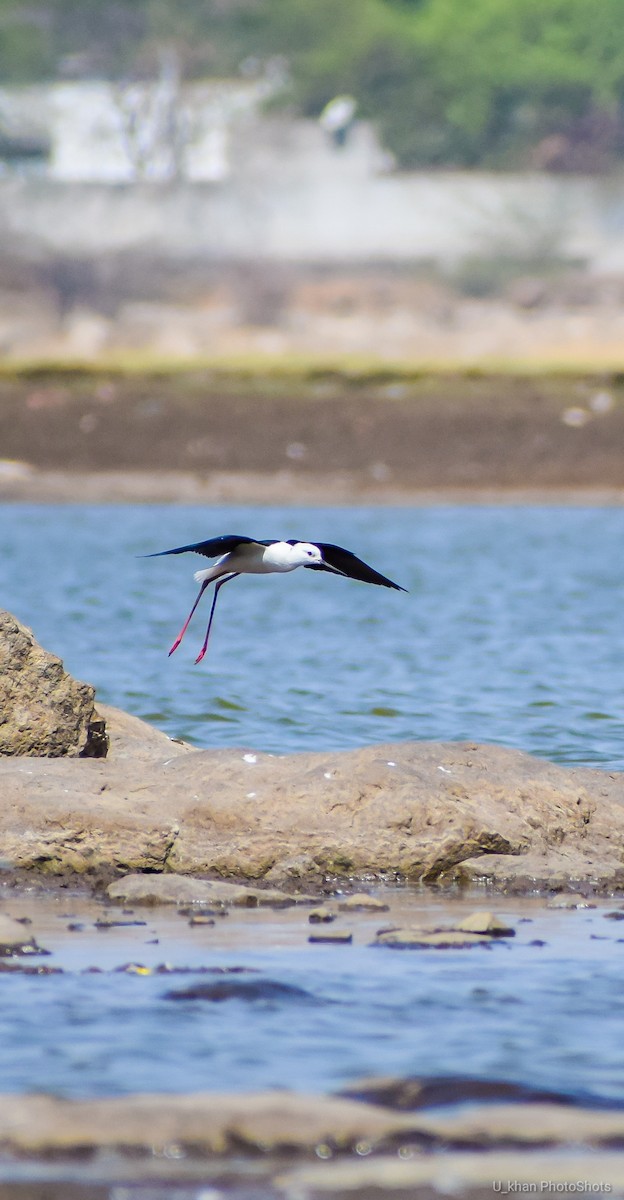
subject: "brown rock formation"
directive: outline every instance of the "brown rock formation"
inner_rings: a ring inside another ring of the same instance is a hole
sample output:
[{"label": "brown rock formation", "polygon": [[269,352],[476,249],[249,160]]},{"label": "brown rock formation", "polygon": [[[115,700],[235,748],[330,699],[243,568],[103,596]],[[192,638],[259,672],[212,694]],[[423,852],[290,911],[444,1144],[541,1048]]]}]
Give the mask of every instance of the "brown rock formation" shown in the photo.
[{"label": "brown rock formation", "polygon": [[188,1154],[212,1157],[261,1150],[263,1154],[288,1153],[296,1157],[327,1146],[330,1152],[348,1152],[365,1142],[368,1152],[418,1144],[440,1149],[517,1147],[527,1150],[545,1147],[621,1148],[624,1137],[624,1113],[618,1110],[594,1111],[554,1103],[475,1105],[463,1111],[437,1112],[397,1112],[380,1105],[332,1096],[314,1096],[285,1091],[240,1094],[200,1093],[190,1095],[148,1094],[73,1101],[42,1095],[0,1095],[0,1143],[5,1154],[56,1156],[107,1148],[150,1158],[171,1144],[187,1149]]},{"label": "brown rock formation", "polygon": [[464,744],[409,743],[347,751],[276,756],[240,750],[194,750],[113,709],[103,708],[112,743],[108,760],[0,759],[0,790],[5,801],[0,816],[0,838],[8,868],[38,868],[54,874],[99,872],[112,877],[130,871],[159,871],[256,881],[301,889],[334,878],[399,878],[428,882],[456,880],[486,881],[503,888],[569,890],[571,884],[604,890],[624,883],[624,776],[609,772],[556,766],[517,751]]},{"label": "brown rock formation", "polygon": [[61,660],[40,647],[31,631],[7,612],[0,609],[0,756],[70,756],[103,757],[108,750],[104,723],[94,707],[94,689],[90,685],[75,681],[64,669]]}]

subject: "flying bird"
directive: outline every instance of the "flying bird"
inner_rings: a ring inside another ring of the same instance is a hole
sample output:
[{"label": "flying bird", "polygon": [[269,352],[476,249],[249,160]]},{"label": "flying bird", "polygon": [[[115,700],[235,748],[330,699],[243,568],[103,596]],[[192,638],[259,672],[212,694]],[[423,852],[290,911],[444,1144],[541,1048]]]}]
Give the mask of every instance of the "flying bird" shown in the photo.
[{"label": "flying bird", "polygon": [[402,591],[406,590],[375,570],[347,549],[328,543],[313,543],[294,540],[258,540],[245,536],[226,535],[144,556],[155,557],[192,552],[218,560],[211,566],[195,573],[195,579],[201,586],[190,613],[169,652],[170,656],[179,646],[204,592],[211,582],[216,583],[204,642],[195,662],[199,663],[206,654],[218,595],[222,585],[243,574],[287,573],[299,567],[328,572],[345,577]]}]

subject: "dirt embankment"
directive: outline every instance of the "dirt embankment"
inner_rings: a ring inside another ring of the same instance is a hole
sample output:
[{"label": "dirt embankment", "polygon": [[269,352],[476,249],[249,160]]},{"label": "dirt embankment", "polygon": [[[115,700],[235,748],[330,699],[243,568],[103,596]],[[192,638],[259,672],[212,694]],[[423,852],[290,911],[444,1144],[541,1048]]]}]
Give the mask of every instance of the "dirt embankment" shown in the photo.
[{"label": "dirt embankment", "polygon": [[254,479],[251,493],[262,491],[262,481],[280,478],[304,496],[315,480],[344,494],[338,498],[373,497],[432,489],[624,489],[624,380],[617,376],[516,376],[363,374],[353,377],[319,368],[307,373],[253,377],[201,369],[144,374],[82,371],[26,371],[0,379],[0,459],[29,463],[33,471],[19,470],[6,460],[0,471],[0,496],[22,498],[36,491],[36,477],[42,472],[67,473],[121,472],[125,475],[170,472],[205,483],[218,478]]}]

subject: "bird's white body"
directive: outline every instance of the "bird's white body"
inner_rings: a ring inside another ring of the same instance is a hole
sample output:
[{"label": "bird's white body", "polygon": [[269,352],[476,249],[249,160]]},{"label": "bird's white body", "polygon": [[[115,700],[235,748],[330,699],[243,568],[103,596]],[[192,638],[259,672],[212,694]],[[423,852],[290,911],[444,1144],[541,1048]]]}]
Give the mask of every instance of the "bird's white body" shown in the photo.
[{"label": "bird's white body", "polygon": [[294,544],[284,541],[276,541],[267,546],[243,543],[234,550],[221,556],[212,567],[197,572],[193,575],[197,583],[213,581],[233,572],[237,574],[253,574],[284,573],[292,571],[300,567],[322,562],[322,557],[318,547],[310,543],[300,542]]},{"label": "bird's white body", "polygon": [[214,581],[215,586],[206,635],[196,662],[200,662],[206,652],[219,590],[226,583],[244,574],[259,575],[273,573],[288,573],[300,567],[306,567],[398,590],[405,590],[375,570],[348,550],[329,543],[313,543],[290,540],[276,540],[258,541],[246,536],[225,535],[158,553],[154,556],[195,552],[216,560],[212,566],[195,573],[195,580],[201,585],[199,593],[184,625],[168,653],[173,653],[180,643],[205,589]]}]

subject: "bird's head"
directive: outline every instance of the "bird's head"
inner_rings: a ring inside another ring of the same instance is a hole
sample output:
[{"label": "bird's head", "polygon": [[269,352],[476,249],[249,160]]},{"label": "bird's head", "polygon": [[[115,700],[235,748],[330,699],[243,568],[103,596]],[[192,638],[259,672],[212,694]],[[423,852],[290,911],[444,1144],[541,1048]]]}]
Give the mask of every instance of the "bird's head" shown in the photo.
[{"label": "bird's head", "polygon": [[304,542],[298,542],[292,548],[292,554],[298,566],[305,566],[320,565],[324,562],[319,547],[313,544]]}]

